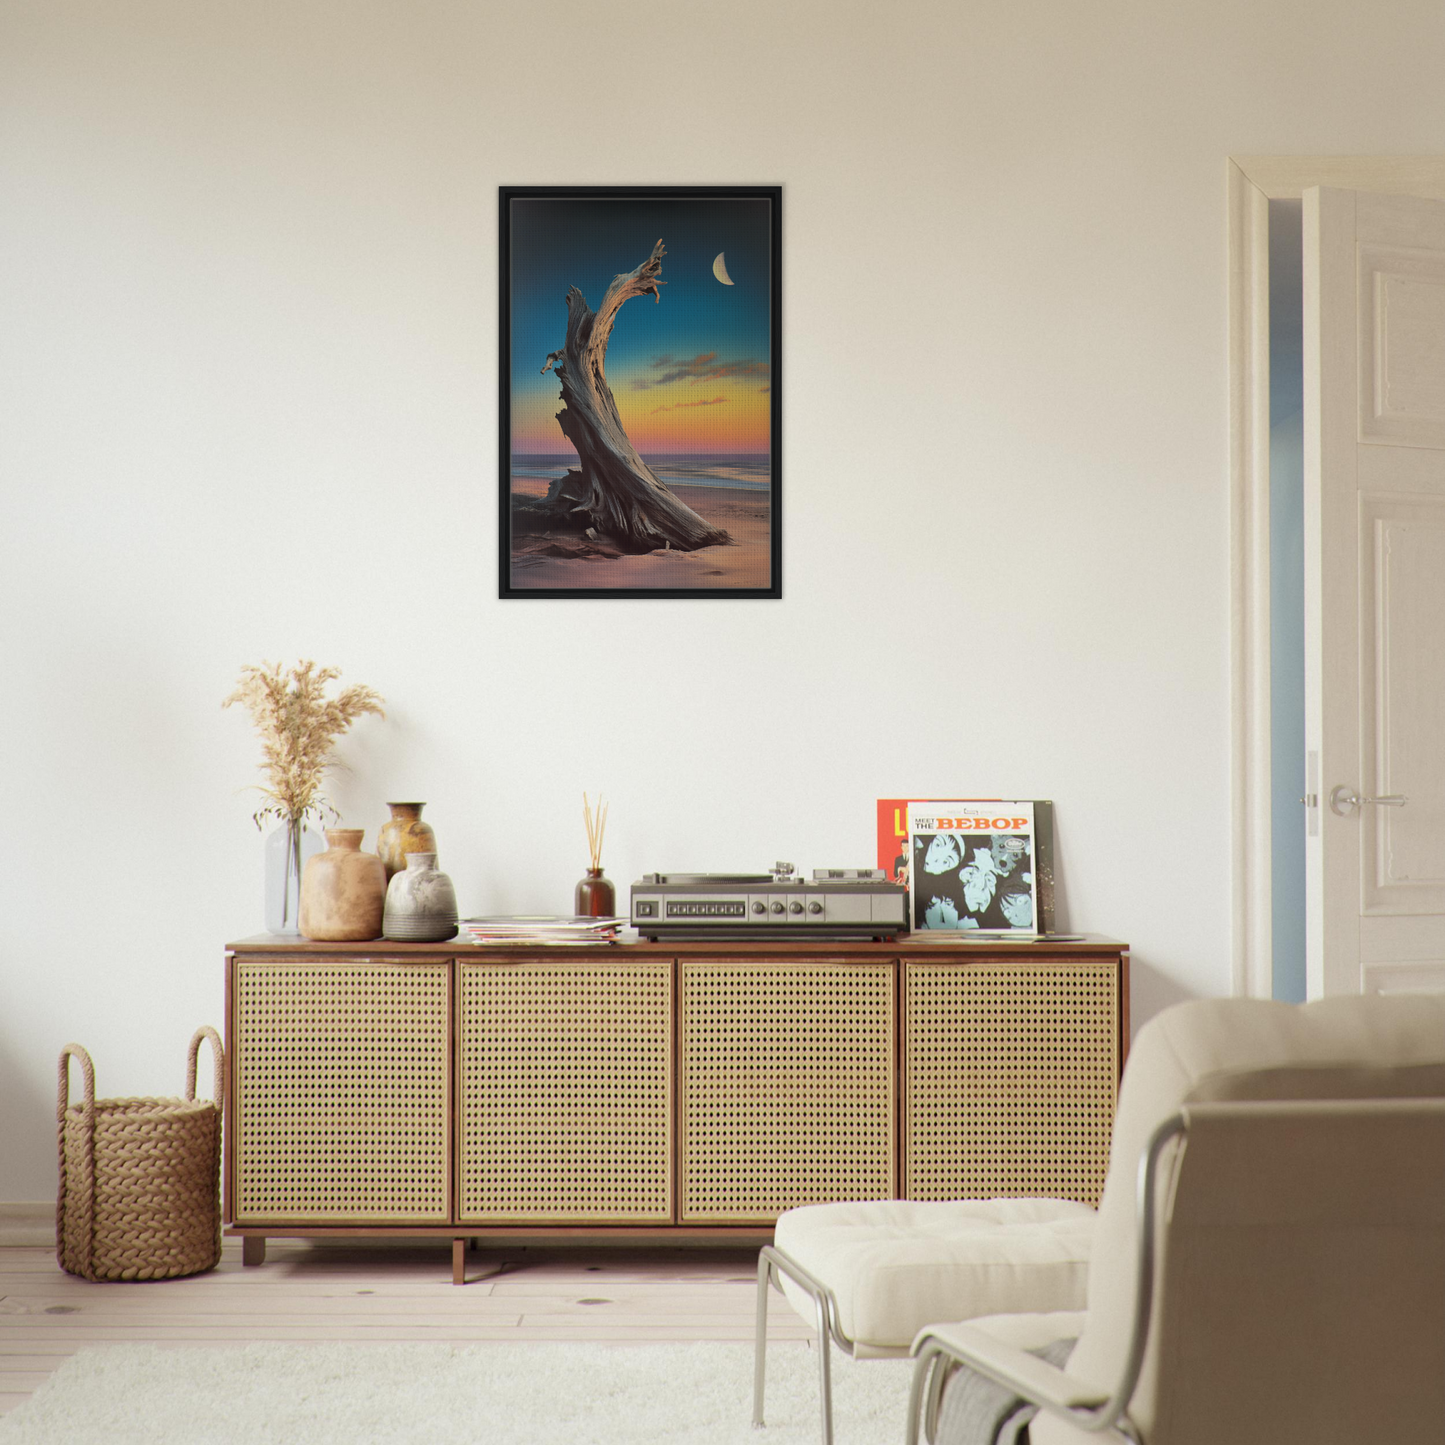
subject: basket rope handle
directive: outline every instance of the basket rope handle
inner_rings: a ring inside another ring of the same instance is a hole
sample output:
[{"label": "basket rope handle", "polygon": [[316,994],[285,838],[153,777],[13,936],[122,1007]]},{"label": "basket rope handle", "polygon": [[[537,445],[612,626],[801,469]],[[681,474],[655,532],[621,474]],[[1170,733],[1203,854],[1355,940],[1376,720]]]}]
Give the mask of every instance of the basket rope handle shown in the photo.
[{"label": "basket rope handle", "polygon": [[57,1121],[62,1125],[69,1105],[69,1061],[72,1056],[80,1061],[82,1069],[84,1094],[83,1113],[88,1126],[93,1122],[95,1099],[95,1083],[93,1062],[87,1051],[78,1043],[69,1043],[62,1048],[59,1061]]},{"label": "basket rope handle", "polygon": [[214,1069],[213,1097],[218,1108],[224,1107],[225,1089],[224,1050],[219,1034],[211,1026],[202,1026],[196,1032],[189,1043],[185,1095],[186,1101],[195,1101],[196,1095],[199,1047],[203,1039],[209,1040],[212,1050]]},{"label": "basket rope handle", "polygon": [[[80,1044],[70,1043],[63,1047],[59,1059],[57,1122],[59,1169],[56,1209],[56,1237],[57,1259],[65,1268],[66,1213],[73,1207],[80,1222],[74,1231],[85,1241],[81,1273],[93,1270],[95,1253],[94,1204],[95,1096],[94,1068],[90,1055]],[[68,1154],[66,1147],[66,1119],[69,1108],[69,1059],[77,1057],[82,1067],[84,1093],[81,1114],[83,1146],[79,1162],[80,1179],[69,1179]],[[72,1206],[68,1199],[73,1187],[76,1197]]]}]

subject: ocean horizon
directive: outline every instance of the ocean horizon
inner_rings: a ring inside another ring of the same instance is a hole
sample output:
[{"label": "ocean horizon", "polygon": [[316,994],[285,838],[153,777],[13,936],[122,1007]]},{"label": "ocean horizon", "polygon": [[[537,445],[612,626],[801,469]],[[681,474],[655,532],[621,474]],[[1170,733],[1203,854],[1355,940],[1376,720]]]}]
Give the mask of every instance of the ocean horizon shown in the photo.
[{"label": "ocean horizon", "polygon": [[[771,460],[767,454],[641,454],[644,461],[664,484],[713,487],[765,492],[771,490]],[[511,476],[555,480],[579,465],[575,454],[514,453],[511,458]]]}]

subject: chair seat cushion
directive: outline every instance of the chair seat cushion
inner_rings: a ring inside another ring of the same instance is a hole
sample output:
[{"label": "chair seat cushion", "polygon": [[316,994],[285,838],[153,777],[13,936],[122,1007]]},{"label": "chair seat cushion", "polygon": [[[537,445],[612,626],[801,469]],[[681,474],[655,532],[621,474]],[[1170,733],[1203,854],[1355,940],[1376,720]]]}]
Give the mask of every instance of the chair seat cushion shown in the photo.
[{"label": "chair seat cushion", "polygon": [[[945,1202],[887,1201],[836,1203],[795,1208],[778,1217],[774,1246],[834,1291],[840,1326],[860,1354],[905,1354],[924,1325],[988,1315],[1083,1310],[1095,1210],[1075,1201],[1042,1197]],[[784,1295],[801,1316],[812,1322],[816,1314],[807,1293],[783,1277]]]}]

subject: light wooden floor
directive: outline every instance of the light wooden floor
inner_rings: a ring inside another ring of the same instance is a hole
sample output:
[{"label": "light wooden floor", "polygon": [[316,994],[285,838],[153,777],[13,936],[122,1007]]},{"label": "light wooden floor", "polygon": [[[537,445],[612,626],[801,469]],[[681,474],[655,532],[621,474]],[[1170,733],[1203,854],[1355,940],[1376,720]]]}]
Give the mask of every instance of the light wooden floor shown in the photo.
[{"label": "light wooden floor", "polygon": [[[164,1345],[232,1345],[258,1341],[387,1341],[587,1340],[635,1341],[752,1340],[757,1250],[659,1248],[640,1250],[514,1248],[469,1254],[466,1286],[451,1284],[449,1241],[414,1245],[269,1242],[264,1266],[243,1268],[238,1240],[226,1240],[218,1269],[189,1279],[125,1284],[93,1284],[59,1271],[52,1248],[0,1247],[0,1413],[15,1407],[73,1352],[104,1342],[152,1342]],[[769,1309],[770,1339],[808,1339],[809,1331],[775,1292]]]}]

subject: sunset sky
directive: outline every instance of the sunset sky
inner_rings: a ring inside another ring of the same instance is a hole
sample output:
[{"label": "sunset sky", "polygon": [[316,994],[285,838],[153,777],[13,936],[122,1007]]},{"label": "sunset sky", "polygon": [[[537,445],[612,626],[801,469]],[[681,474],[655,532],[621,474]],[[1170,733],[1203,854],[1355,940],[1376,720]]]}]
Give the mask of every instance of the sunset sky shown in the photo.
[{"label": "sunset sky", "polygon": [[[546,357],[565,342],[567,288],[575,284],[595,310],[614,275],[632,270],[647,258],[659,236],[665,244],[660,305],[645,296],[628,300],[617,316],[606,358],[606,374],[629,437],[640,453],[767,453],[769,446],[769,206],[766,200],[697,199],[630,201],[514,198],[511,203],[512,344],[511,348],[512,453],[567,453],[573,450],[554,419],[561,407],[560,387],[553,374],[539,374]],[[716,280],[712,263],[723,252],[731,287]]]}]

